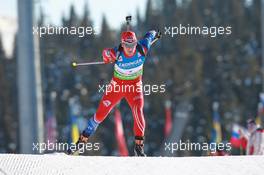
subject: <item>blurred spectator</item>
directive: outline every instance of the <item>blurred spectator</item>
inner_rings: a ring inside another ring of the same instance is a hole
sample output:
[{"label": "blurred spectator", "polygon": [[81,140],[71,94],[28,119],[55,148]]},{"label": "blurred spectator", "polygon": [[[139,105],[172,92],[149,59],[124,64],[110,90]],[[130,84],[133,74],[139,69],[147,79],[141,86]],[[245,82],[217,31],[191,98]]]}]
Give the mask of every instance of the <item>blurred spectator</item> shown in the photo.
[{"label": "blurred spectator", "polygon": [[256,123],[254,119],[248,119],[247,122],[247,127],[249,132],[249,136],[248,141],[246,152],[247,155],[264,155],[264,130],[261,128],[257,127]]}]

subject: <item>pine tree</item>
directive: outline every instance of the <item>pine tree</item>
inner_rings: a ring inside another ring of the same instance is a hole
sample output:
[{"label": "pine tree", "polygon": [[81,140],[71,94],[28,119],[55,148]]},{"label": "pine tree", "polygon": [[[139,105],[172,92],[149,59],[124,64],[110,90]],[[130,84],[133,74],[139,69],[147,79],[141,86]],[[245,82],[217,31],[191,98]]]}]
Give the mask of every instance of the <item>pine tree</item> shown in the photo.
[{"label": "pine tree", "polygon": [[144,27],[146,31],[153,30],[153,29],[157,29],[161,26],[163,25],[161,23],[162,19],[160,14],[160,10],[154,8],[154,5],[153,0],[148,0],[147,2],[145,16],[145,23]]},{"label": "pine tree", "polygon": [[80,54],[81,58],[85,58],[85,57],[89,58],[95,57],[95,48],[94,50],[95,44],[95,37],[94,33],[95,33],[92,23],[91,18],[90,20],[89,13],[88,4],[86,3],[84,7],[84,12],[83,17],[80,26],[81,27],[92,29],[90,31],[90,33],[84,35],[84,37],[81,37],[80,40],[80,45],[79,50],[80,48]]},{"label": "pine tree", "polygon": [[78,26],[79,22],[78,17],[75,11],[75,9],[73,3],[70,7],[70,15],[69,19],[68,24],[70,27],[74,26]]},{"label": "pine tree", "polygon": [[103,14],[101,29],[100,37],[100,41],[105,41],[103,42],[104,46],[102,47],[110,47],[113,42],[113,38],[112,33],[109,26],[107,22],[106,16],[104,15]]},{"label": "pine tree", "polygon": [[136,14],[136,20],[137,22],[136,27],[136,31],[137,35],[142,35],[143,31],[142,32],[143,28],[142,19],[141,19],[139,10],[137,7]]},{"label": "pine tree", "polygon": [[145,25],[144,25],[146,30],[149,30],[151,26],[152,18],[154,11],[153,13],[153,9],[152,0],[148,0],[147,2],[145,16]]},{"label": "pine tree", "polygon": [[[65,50],[71,54],[73,58],[74,57],[80,57],[79,48],[78,50],[77,46],[79,43],[79,38],[80,34],[78,32],[77,28],[80,24],[80,21],[75,11],[74,5],[71,5],[70,8],[70,14],[69,18],[66,23],[68,28],[69,28],[69,32],[72,31],[70,35],[64,35],[68,37],[66,38],[65,43]],[[55,38],[53,36],[52,40],[57,38]],[[71,43],[70,45],[67,43]],[[60,46],[60,44],[57,45]]]},{"label": "pine tree", "polygon": [[61,19],[63,27],[67,26],[67,20],[64,14],[63,14]]},{"label": "pine tree", "polygon": [[84,9],[84,13],[83,18],[81,24],[83,26],[87,26],[91,25],[91,22],[89,18],[90,13],[89,12],[88,4],[86,3],[85,2]]},{"label": "pine tree", "polygon": [[176,1],[174,0],[163,0],[163,5],[162,9],[163,15],[167,17],[166,23],[171,21],[173,20],[176,13]]}]

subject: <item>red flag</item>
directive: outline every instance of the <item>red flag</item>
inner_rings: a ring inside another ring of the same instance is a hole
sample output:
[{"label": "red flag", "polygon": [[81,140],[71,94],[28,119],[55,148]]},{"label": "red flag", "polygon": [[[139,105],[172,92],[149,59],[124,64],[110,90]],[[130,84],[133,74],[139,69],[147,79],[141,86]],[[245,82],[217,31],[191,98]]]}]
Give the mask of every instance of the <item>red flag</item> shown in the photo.
[{"label": "red flag", "polygon": [[118,145],[119,155],[122,156],[127,156],[129,155],[125,139],[124,134],[122,122],[121,115],[120,111],[116,108],[115,109],[115,113],[114,111],[115,119],[115,134]]},{"label": "red flag", "polygon": [[170,101],[166,101],[165,104],[165,127],[164,129],[165,137],[168,137],[171,131],[172,127],[172,114],[171,107],[171,103]]},{"label": "red flag", "polygon": [[246,129],[237,124],[234,124],[233,127],[231,136],[230,140],[230,144],[231,143],[233,147],[238,148],[242,147],[245,151],[247,144],[247,140],[245,136],[246,134]]},{"label": "red flag", "polygon": [[241,147],[244,149],[242,150],[246,150],[247,144],[247,139],[244,137],[243,137],[239,140],[241,140]]}]

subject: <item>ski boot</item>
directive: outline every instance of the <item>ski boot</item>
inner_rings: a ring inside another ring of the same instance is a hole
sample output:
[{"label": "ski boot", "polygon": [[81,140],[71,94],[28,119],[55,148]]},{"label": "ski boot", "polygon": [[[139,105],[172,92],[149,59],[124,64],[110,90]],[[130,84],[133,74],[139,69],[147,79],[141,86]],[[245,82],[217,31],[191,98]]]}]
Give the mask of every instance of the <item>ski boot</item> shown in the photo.
[{"label": "ski boot", "polygon": [[87,135],[86,134],[84,130],[82,134],[81,133],[78,140],[75,144],[76,148],[76,150],[68,149],[67,152],[68,155],[75,155],[79,153],[77,153],[84,145],[84,144],[88,143],[88,140],[89,136]]},{"label": "ski boot", "polygon": [[144,142],[144,137],[138,136],[135,137],[135,141],[134,152],[135,156],[144,157],[146,157],[146,154],[144,152],[144,147],[143,140]]},{"label": "ski boot", "polygon": [[84,145],[85,144],[88,142],[88,138],[94,133],[99,124],[100,123],[98,123],[93,119],[95,118],[90,118],[88,121],[88,125],[86,129],[83,131],[75,145],[77,149],[75,150],[68,149],[67,152],[68,155],[74,155],[78,153],[79,153],[79,151]]}]

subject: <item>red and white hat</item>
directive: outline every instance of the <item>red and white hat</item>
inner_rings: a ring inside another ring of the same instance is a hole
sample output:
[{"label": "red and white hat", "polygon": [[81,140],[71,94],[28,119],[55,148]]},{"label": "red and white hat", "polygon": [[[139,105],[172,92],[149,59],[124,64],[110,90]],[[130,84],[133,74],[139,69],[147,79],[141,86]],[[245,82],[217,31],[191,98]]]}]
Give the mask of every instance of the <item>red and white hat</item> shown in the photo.
[{"label": "red and white hat", "polygon": [[124,31],[126,32],[122,32],[121,37],[121,42],[124,43],[136,43],[137,42],[137,38],[135,33],[131,31]]}]

